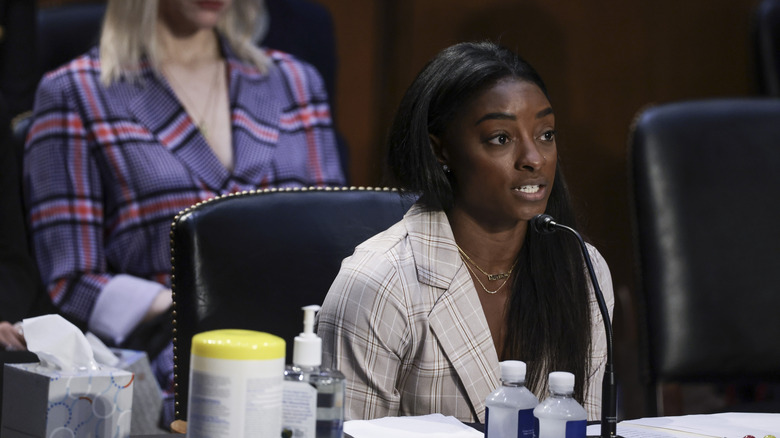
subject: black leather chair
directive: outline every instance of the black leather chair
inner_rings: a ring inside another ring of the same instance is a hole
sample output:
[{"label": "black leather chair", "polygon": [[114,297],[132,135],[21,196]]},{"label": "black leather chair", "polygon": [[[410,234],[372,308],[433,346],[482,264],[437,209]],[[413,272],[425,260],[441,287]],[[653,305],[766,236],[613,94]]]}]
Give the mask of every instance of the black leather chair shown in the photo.
[{"label": "black leather chair", "polygon": [[[23,62],[28,63],[34,58],[34,87],[29,88],[29,93],[34,93],[40,78],[47,72],[53,70],[85,52],[98,43],[102,22],[106,7],[105,2],[94,1],[90,2],[75,2],[39,8],[35,11],[35,23],[18,23],[17,27],[35,25],[35,44],[31,47],[20,47],[13,51],[9,50],[3,55],[13,53],[16,57],[20,51],[25,52],[25,60],[9,59],[1,60],[8,63]],[[31,121],[31,108],[26,108],[27,112],[11,115],[16,116],[11,127],[16,148],[21,152]],[[32,95],[26,99],[32,104]],[[3,86],[15,86],[15,84],[3,84]]]},{"label": "black leather chair", "polygon": [[268,190],[224,196],[199,204],[179,214],[173,222],[171,235],[174,306],[174,346],[176,419],[186,421],[191,338],[195,333],[222,328],[242,328],[268,332],[284,338],[287,343],[287,362],[291,361],[293,340],[302,330],[303,305],[321,304],[345,257],[351,255],[358,244],[400,220],[415,199],[390,189],[327,189]]},{"label": "black leather chair", "polygon": [[99,42],[101,28],[106,6],[105,2],[97,1],[90,2],[74,2],[39,9],[37,15],[37,33],[38,43],[37,56],[39,70],[41,74],[48,72],[68,62],[75,57],[84,53]]},{"label": "black leather chair", "polygon": [[756,7],[753,18],[752,28],[755,59],[759,91],[764,95],[775,97],[780,97],[780,0],[764,0]]},{"label": "black leather chair", "polygon": [[696,382],[753,384],[780,381],[780,202],[780,99],[723,99],[673,103],[647,109],[638,117],[629,140],[632,191],[638,264],[641,358],[647,391],[647,415],[663,414],[657,394],[660,385],[667,382],[688,383]]}]

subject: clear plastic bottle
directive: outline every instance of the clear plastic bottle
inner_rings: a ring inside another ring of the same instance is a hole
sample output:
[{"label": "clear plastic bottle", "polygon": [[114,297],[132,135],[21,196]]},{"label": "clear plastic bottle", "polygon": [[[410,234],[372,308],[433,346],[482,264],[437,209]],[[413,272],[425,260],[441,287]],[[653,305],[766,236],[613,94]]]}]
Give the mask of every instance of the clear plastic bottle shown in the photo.
[{"label": "clear plastic bottle", "polygon": [[345,377],[341,372],[327,368],[321,368],[321,339],[313,332],[314,314],[320,307],[316,305],[304,306],[304,331],[294,339],[293,364],[287,366],[284,372],[284,379],[282,403],[282,438],[343,438]]},{"label": "clear plastic bottle", "polygon": [[502,386],[497,389],[486,398],[485,431],[485,438],[534,438],[534,425],[533,410],[539,403],[538,398],[525,387],[526,364],[521,361],[509,360],[500,362]]},{"label": "clear plastic bottle", "polygon": [[550,396],[539,404],[534,410],[536,438],[586,438],[587,414],[585,410],[573,397],[575,379],[573,374],[568,372],[550,372],[548,384],[550,392]]}]

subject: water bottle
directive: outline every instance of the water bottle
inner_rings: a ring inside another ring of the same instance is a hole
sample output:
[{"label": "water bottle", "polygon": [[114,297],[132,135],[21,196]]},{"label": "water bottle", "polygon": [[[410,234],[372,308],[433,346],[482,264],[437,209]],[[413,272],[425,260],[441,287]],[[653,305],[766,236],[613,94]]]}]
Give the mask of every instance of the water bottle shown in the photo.
[{"label": "water bottle", "polygon": [[586,438],[587,414],[585,410],[573,397],[575,379],[573,373],[563,372],[550,372],[548,381],[550,396],[537,406],[534,410],[536,438]]},{"label": "water bottle", "polygon": [[485,438],[534,438],[534,423],[533,410],[539,403],[537,397],[525,387],[526,364],[521,361],[509,360],[500,362],[502,386],[489,395],[486,400],[485,429]]}]

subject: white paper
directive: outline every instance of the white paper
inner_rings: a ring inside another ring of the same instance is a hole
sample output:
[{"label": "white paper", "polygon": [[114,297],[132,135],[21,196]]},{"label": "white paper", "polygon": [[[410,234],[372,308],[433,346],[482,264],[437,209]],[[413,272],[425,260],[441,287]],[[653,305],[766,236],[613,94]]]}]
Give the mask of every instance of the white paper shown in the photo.
[{"label": "white paper", "polygon": [[[666,429],[662,429],[637,425],[627,424],[624,422],[617,424],[617,434],[623,438],[685,438],[710,437],[707,435],[694,434]],[[592,425],[587,428],[587,436],[600,436],[600,425]]]},{"label": "white paper", "polygon": [[[769,435],[780,436],[780,414],[750,413],[722,413],[720,414],[692,415],[668,417],[653,417],[622,421],[617,426],[617,433],[624,438],[678,438],[682,437],[733,438],[742,438],[747,435],[752,435],[759,438]],[[601,433],[598,425],[588,426],[587,432],[588,436],[597,436]]]},{"label": "white paper", "polygon": [[646,418],[635,420],[624,422],[630,424],[669,429],[677,431],[722,438],[742,438],[748,434],[760,438],[770,434],[776,436],[780,435],[780,414],[742,413],[723,413],[722,414],[694,415],[668,417]]},{"label": "white paper", "polygon": [[370,420],[356,420],[346,421],[344,425],[344,432],[354,438],[461,438],[483,438],[484,434],[464,424],[454,417],[436,414],[419,416],[387,417]]},{"label": "white paper", "polygon": [[51,314],[23,320],[23,331],[28,350],[36,354],[43,365],[48,368],[65,371],[75,371],[95,370],[99,369],[94,357],[92,349],[83,333],[74,325],[59,315]]}]

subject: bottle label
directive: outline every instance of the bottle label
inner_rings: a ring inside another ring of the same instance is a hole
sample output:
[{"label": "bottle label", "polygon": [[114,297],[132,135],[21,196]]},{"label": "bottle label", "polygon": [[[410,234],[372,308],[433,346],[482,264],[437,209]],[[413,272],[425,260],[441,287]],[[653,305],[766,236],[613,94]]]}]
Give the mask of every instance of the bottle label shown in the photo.
[{"label": "bottle label", "polygon": [[188,409],[188,438],[226,438],[248,436],[276,436],[281,425],[282,373],[285,359],[271,360],[230,360],[193,356],[190,372],[190,385]]},{"label": "bottle label", "polygon": [[316,437],[336,437],[341,438],[343,435],[343,421],[340,419],[318,419],[316,423]]},{"label": "bottle label", "polygon": [[485,427],[484,436],[485,438],[489,438],[490,428],[490,407],[486,405],[485,410]]},{"label": "bottle label", "polygon": [[587,420],[580,420],[578,421],[570,421],[566,422],[566,431],[565,438],[582,438],[586,437]]},{"label": "bottle label", "polygon": [[316,420],[317,410],[317,401],[318,395],[315,387],[307,382],[297,381],[284,381],[283,386],[282,409],[282,437],[287,438],[296,438],[313,437],[317,436],[316,432],[317,424]]},{"label": "bottle label", "polygon": [[535,436],[534,425],[535,427],[535,418],[533,414],[533,408],[529,409],[522,409],[517,412],[518,421],[518,425],[517,438],[534,438]]}]

